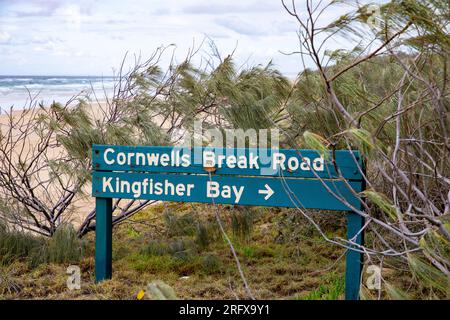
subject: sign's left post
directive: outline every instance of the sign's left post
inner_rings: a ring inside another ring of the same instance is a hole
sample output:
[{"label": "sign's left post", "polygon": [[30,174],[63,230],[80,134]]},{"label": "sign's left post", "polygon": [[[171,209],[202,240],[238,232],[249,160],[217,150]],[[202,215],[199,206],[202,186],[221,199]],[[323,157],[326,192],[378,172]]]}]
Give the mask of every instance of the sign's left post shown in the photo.
[{"label": "sign's left post", "polygon": [[111,279],[112,275],[112,199],[97,197],[96,200],[96,225],[95,229],[96,234],[95,265],[95,269],[96,283],[107,279]]}]

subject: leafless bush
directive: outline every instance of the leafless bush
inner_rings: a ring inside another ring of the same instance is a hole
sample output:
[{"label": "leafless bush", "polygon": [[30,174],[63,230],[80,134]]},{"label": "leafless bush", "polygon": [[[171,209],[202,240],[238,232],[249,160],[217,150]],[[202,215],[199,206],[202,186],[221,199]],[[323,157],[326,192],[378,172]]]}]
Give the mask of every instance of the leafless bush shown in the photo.
[{"label": "leafless bush", "polygon": [[[318,139],[307,131],[304,136],[305,140],[289,139],[294,147],[308,139],[329,148],[360,149],[367,160],[367,174],[362,170],[368,190],[360,195],[362,208],[351,208],[366,219],[363,229],[371,232],[375,239],[365,246],[358,246],[354,241],[343,239],[326,239],[332,242],[346,247],[353,246],[364,252],[369,263],[382,263],[384,256],[398,256],[413,266],[421,254],[442,274],[449,278],[450,258],[448,249],[450,240],[449,213],[450,194],[449,161],[448,75],[447,71],[448,49],[448,7],[442,2],[409,1],[403,2],[393,1],[379,7],[380,16],[376,16],[380,24],[379,28],[368,28],[368,18],[373,18],[367,11],[367,6],[357,6],[329,24],[319,24],[325,14],[332,12],[335,2],[309,1],[300,6],[295,2],[282,1],[285,9],[298,23],[299,50],[295,52],[304,63],[305,71],[300,74],[294,86],[294,94],[284,111],[292,115],[295,124],[303,125],[303,130],[311,130],[323,138]],[[356,38],[358,42],[354,50],[324,51],[330,40],[341,39],[340,35]],[[301,88],[306,85],[313,86],[318,90],[311,94]],[[312,119],[321,118],[327,121],[310,125]],[[306,63],[312,63],[316,71],[309,70]],[[303,215],[309,214],[300,208]]]}]

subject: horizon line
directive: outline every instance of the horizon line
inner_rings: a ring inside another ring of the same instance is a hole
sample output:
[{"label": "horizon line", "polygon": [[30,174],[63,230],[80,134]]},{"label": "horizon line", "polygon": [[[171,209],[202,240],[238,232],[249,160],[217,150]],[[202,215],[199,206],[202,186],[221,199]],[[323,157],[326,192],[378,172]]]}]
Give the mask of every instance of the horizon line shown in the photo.
[{"label": "horizon line", "polygon": [[114,75],[91,75],[73,74],[0,74],[0,77],[99,77],[114,77]]}]

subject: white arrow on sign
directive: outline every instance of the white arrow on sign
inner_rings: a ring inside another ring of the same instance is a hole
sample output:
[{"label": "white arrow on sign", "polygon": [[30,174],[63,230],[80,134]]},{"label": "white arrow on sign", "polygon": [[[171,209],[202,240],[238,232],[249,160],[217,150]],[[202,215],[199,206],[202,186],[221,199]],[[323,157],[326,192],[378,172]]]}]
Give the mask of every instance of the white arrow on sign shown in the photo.
[{"label": "white arrow on sign", "polygon": [[265,183],[265,189],[259,190],[258,193],[261,194],[265,194],[264,200],[268,200],[274,193],[274,192],[267,183],[266,185]]}]

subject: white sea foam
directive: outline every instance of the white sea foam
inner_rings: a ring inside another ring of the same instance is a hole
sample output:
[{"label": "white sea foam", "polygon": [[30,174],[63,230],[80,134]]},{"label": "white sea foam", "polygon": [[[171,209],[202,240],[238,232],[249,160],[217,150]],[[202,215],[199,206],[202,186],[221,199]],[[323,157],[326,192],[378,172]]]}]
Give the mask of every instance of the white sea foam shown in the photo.
[{"label": "white sea foam", "polygon": [[79,76],[75,77],[45,76],[0,76],[0,109],[6,109],[13,105],[19,108],[24,106],[29,100],[30,93],[33,97],[38,94],[38,100],[48,104],[54,101],[63,103],[75,95],[81,93],[89,95],[94,90],[98,96],[103,96],[105,90],[109,97],[112,93],[114,84],[112,77],[87,77]]}]

